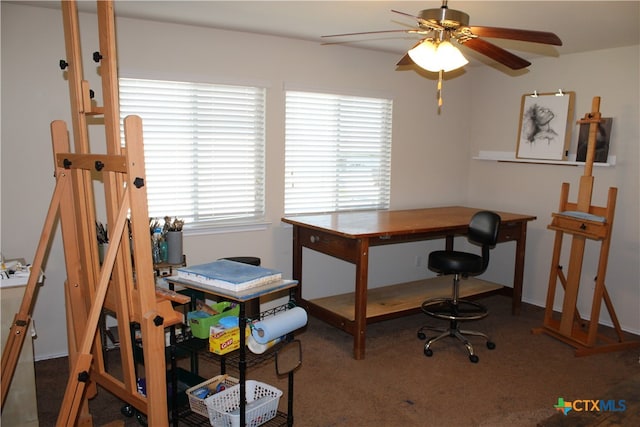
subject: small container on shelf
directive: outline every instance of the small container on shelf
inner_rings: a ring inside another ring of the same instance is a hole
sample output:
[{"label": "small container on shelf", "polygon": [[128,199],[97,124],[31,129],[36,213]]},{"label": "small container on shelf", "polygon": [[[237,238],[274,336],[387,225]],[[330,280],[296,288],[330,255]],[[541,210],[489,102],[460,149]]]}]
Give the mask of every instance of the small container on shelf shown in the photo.
[{"label": "small container on shelf", "polygon": [[219,313],[210,316],[198,311],[188,313],[187,317],[193,336],[202,339],[208,339],[210,335],[210,327],[215,325],[223,318],[229,316],[238,316],[239,312],[239,306],[226,301],[222,301],[211,306],[212,309]]},{"label": "small container on shelf", "polygon": [[208,418],[208,411],[205,403],[205,399],[213,394],[221,392],[238,384],[240,380],[226,375],[219,375],[206,381],[196,385],[186,390],[186,394],[188,398],[191,411]]}]

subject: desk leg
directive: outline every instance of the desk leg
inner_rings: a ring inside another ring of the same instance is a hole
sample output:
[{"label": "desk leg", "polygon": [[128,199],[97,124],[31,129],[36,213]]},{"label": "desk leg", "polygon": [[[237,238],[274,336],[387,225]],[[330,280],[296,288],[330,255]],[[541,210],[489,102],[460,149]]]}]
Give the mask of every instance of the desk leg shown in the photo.
[{"label": "desk leg", "polygon": [[368,272],[369,240],[365,238],[358,240],[357,248],[358,253],[355,265],[355,319],[354,342],[354,358],[361,361],[365,356],[365,349],[367,318],[367,304]]},{"label": "desk leg", "polygon": [[454,249],[454,236],[452,235],[447,235],[445,238],[445,250],[448,251],[453,251]]},{"label": "desk leg", "polygon": [[512,300],[512,314],[516,315],[520,314],[522,295],[523,282],[525,258],[526,239],[527,229],[527,222],[520,223],[520,233],[518,239],[516,240],[515,263]]},{"label": "desk leg", "polygon": [[293,258],[292,274],[292,278],[298,282],[297,291],[298,298],[302,300],[302,267],[303,247],[302,243],[300,239],[300,228],[294,225],[292,235],[293,233],[292,259]]}]

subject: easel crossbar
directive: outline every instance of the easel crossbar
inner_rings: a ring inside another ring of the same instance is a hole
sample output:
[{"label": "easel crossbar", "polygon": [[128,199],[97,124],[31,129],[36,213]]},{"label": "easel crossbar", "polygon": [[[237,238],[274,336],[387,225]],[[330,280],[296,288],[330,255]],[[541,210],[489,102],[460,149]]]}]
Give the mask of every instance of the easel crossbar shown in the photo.
[{"label": "easel crossbar", "polygon": [[110,155],[90,154],[58,153],[56,156],[56,163],[58,167],[69,169],[95,170],[99,172],[114,172],[127,173],[126,157],[123,155]]}]

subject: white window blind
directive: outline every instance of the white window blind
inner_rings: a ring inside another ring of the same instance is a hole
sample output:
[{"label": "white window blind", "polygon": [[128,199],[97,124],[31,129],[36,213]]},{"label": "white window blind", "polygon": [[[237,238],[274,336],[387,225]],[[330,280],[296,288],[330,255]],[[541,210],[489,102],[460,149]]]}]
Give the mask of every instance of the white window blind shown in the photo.
[{"label": "white window blind", "polygon": [[305,92],[287,91],[286,97],[285,207],[285,214],[292,214],[389,208],[390,196],[390,174],[392,118],[392,100]]},{"label": "white window blind", "polygon": [[120,102],[121,116],[138,115],[142,117],[149,212],[150,217],[176,216],[185,219],[187,225],[204,226],[230,222],[251,222],[264,217],[264,195],[265,93],[264,88],[120,78]]}]

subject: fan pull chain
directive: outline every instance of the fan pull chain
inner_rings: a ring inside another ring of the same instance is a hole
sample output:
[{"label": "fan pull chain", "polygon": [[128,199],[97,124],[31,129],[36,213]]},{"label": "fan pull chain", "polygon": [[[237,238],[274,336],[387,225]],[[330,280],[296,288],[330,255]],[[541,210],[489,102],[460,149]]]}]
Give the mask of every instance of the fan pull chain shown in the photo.
[{"label": "fan pull chain", "polygon": [[442,91],[443,77],[444,72],[441,68],[441,70],[439,70],[439,76],[437,88],[438,106],[438,112],[440,113],[442,105],[443,105],[442,95]]}]

